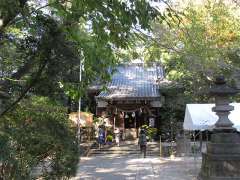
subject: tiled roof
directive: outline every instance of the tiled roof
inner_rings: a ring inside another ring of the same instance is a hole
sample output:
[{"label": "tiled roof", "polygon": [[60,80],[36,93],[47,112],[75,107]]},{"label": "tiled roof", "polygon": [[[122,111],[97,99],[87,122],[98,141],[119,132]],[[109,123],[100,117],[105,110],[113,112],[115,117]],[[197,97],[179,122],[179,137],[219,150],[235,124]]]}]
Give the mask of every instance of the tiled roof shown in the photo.
[{"label": "tiled roof", "polygon": [[136,100],[134,99],[140,100],[153,99],[160,98],[160,93],[158,88],[157,79],[162,79],[163,77],[163,73],[162,68],[156,66],[150,67],[145,67],[137,65],[122,65],[117,68],[117,72],[113,75],[112,80],[111,82],[107,84],[107,91],[103,91],[95,98],[100,99],[105,99],[114,100],[121,99]]}]

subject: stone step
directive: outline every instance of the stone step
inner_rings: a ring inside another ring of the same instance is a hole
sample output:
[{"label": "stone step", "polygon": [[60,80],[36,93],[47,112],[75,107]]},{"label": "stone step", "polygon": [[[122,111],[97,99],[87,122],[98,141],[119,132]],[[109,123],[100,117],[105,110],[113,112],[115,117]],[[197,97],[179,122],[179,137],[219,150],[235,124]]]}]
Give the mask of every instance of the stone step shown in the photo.
[{"label": "stone step", "polygon": [[[122,143],[119,147],[113,144],[114,145],[105,145],[100,149],[96,146],[92,147],[91,151],[91,155],[96,156],[115,155],[122,155],[120,156],[129,155],[140,155],[140,149],[136,141],[135,142],[131,141],[124,141],[126,142],[122,142]],[[150,156],[159,156],[160,152],[159,151],[159,143],[153,142],[149,142],[147,145],[147,155]]]},{"label": "stone step", "polygon": [[[123,156],[134,155],[139,155],[142,153],[138,152],[134,152],[136,153],[131,152],[127,153],[109,153],[104,152],[100,153],[93,153],[90,155],[95,156],[103,156],[110,155],[108,156],[115,155]],[[159,153],[151,153],[147,152],[147,156],[159,156]]]},{"label": "stone step", "polygon": [[[137,149],[136,150],[132,150],[126,151],[128,150],[124,151],[120,150],[108,151],[96,150],[92,150],[92,153],[99,153],[103,152],[110,153],[129,153],[127,152],[131,153],[138,152],[141,150]],[[152,153],[159,153],[159,151],[147,150],[147,152]]]},{"label": "stone step", "polygon": [[[124,155],[135,154],[140,154],[140,150],[138,149],[133,149],[129,150],[92,150],[91,155],[104,155],[109,154],[107,155],[114,154]],[[150,155],[159,156],[160,153],[159,150],[147,150],[147,154]]]},{"label": "stone step", "polygon": [[[92,150],[96,150],[107,151],[132,151],[140,149],[139,147],[134,147],[132,148],[112,148],[108,149],[102,148],[101,149],[97,148],[92,148]],[[159,148],[155,147],[154,148],[148,147],[147,146],[147,150],[150,151],[159,151]]]},{"label": "stone step", "polygon": [[[112,148],[104,148],[104,147],[100,149],[103,150],[123,150],[123,151],[127,150],[131,150],[140,149],[140,147],[138,146],[134,147],[126,147],[120,148],[116,147]],[[155,150],[153,151],[158,150],[161,148],[157,147],[151,147],[147,146],[147,149],[150,150]],[[92,149],[96,149],[96,150],[100,148],[96,147],[94,148],[90,148]]]},{"label": "stone step", "polygon": [[[127,152],[117,151],[110,152],[102,151],[94,151],[90,153],[93,154],[136,154],[140,153],[140,149],[139,151],[131,151]],[[147,151],[148,154],[160,154],[160,152],[155,152]]]}]

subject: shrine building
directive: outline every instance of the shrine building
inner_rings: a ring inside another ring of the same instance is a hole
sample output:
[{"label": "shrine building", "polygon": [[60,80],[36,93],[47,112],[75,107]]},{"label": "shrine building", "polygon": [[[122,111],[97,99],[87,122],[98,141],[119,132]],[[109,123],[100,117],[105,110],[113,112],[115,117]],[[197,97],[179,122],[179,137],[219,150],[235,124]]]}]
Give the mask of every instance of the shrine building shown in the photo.
[{"label": "shrine building", "polygon": [[155,64],[151,66],[146,66],[142,63],[131,63],[118,66],[114,75],[113,73],[112,80],[106,85],[108,90],[101,91],[95,96],[96,104],[96,115],[99,116],[107,115],[111,124],[113,128],[117,127],[124,133],[125,138],[133,138],[137,137],[139,128],[143,125],[147,125],[152,127],[159,128],[159,121],[160,109],[164,102],[164,97],[161,93],[159,87],[159,83],[164,77],[164,73],[163,68]]}]

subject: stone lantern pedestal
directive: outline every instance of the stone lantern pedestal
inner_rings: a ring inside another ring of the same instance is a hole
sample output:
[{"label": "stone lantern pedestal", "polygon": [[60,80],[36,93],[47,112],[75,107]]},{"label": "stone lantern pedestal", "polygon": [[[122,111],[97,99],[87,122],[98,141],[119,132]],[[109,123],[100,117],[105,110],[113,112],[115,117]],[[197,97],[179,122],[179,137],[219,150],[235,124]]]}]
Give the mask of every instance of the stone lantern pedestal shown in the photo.
[{"label": "stone lantern pedestal", "polygon": [[201,180],[240,180],[240,135],[233,126],[232,122],[227,117],[234,108],[233,106],[229,105],[229,96],[233,95],[237,93],[237,91],[227,86],[225,81],[223,77],[216,78],[215,86],[210,89],[210,93],[215,96],[216,105],[212,110],[217,114],[219,118],[215,125],[212,136],[211,135],[211,140],[207,145],[207,152],[202,154],[202,165],[200,173],[198,179]]}]

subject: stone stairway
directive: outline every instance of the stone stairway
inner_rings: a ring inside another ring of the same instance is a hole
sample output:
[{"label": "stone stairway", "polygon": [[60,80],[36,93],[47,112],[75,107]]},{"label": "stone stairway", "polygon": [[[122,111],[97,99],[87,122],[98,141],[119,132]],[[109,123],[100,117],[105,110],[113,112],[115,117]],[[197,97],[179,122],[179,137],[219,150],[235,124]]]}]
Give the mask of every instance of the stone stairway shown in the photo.
[{"label": "stone stairway", "polygon": [[[106,145],[102,148],[100,150],[97,146],[93,147],[92,148],[89,154],[91,156],[123,156],[136,155],[140,155],[140,149],[136,141],[123,141],[125,142],[121,142],[121,143],[120,147],[119,147],[115,145]],[[155,142],[148,142],[147,147],[147,156],[159,156],[159,143]]]}]

